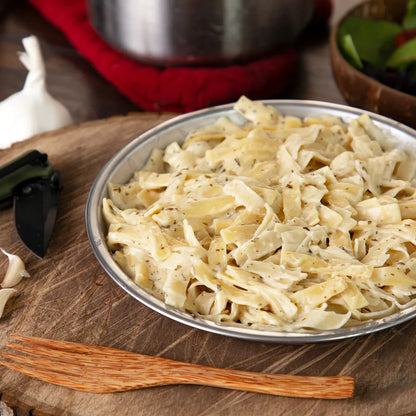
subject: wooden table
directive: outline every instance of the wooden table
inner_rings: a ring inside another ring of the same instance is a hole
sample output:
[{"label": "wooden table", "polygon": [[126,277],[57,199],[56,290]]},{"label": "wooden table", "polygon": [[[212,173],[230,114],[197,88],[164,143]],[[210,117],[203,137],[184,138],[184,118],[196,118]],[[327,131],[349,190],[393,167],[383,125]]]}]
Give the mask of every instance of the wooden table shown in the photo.
[{"label": "wooden table", "polygon": [[[90,153],[89,140],[104,132],[109,121],[96,121],[39,137],[0,153],[0,163],[35,143],[46,150],[62,171],[65,185],[56,228],[47,258],[41,262],[28,253],[11,230],[13,219],[10,211],[0,213],[0,245],[22,256],[33,277],[22,284],[22,293],[7,316],[0,321],[0,349],[4,351],[7,336],[13,332],[98,344],[206,365],[265,372],[313,375],[350,375],[355,377],[357,389],[354,399],[339,401],[308,400],[277,397],[196,386],[169,386],[118,394],[98,395],[76,392],[37,381],[0,367],[0,415],[69,415],[73,416],[114,415],[260,415],[410,415],[416,413],[416,405],[413,398],[416,391],[416,380],[413,355],[416,348],[416,322],[412,321],[382,332],[345,341],[307,345],[266,344],[233,339],[190,328],[159,315],[131,298],[106,276],[89,249],[82,218],[86,194],[93,179],[106,159],[135,135],[170,116],[142,113],[110,120],[112,125],[122,126],[123,133],[121,141],[103,140],[103,147]],[[45,57],[50,92],[70,109],[76,123],[105,118],[140,110],[95,72],[69,44],[62,35],[46,22],[26,3],[17,1],[0,18],[0,100],[21,88],[26,74],[16,56],[22,37],[32,34],[39,36]],[[299,44],[301,68],[296,81],[283,96],[289,98],[302,98],[344,103],[334,83],[329,65],[327,32]],[[357,1],[335,0],[334,20]],[[0,258],[0,273],[7,265],[6,259]]]}]

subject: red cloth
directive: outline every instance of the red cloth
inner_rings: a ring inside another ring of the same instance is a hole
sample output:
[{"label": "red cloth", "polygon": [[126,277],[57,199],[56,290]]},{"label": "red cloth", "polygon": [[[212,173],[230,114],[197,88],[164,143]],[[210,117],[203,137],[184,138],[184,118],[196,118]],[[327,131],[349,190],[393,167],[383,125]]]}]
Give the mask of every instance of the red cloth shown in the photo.
[{"label": "red cloth", "polygon": [[[141,64],[123,55],[112,48],[98,35],[89,22],[86,9],[86,0],[29,0],[44,16],[48,20],[64,33],[73,46],[108,80],[135,103],[146,111],[163,111],[186,112],[222,103],[234,101],[244,94],[253,99],[265,98],[278,96],[291,80],[296,68],[296,53],[293,47],[288,47],[269,57],[251,62],[245,65],[235,65],[217,68],[198,67],[179,67],[163,69]],[[315,0],[317,6],[315,15],[319,22],[329,16],[331,8],[331,0]]]},{"label": "red cloth", "polygon": [[333,5],[331,0],[314,0],[315,4],[315,8],[314,15],[312,21],[313,24],[321,25],[326,24],[331,15],[332,11],[332,7]]}]

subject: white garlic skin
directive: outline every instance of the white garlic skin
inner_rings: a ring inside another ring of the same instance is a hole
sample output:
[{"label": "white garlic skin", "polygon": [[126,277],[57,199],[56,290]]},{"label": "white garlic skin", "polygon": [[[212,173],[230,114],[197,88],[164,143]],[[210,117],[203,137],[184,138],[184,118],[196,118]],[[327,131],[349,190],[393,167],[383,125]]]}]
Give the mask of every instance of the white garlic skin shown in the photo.
[{"label": "white garlic skin", "polygon": [[4,289],[0,289],[0,318],[2,317],[4,310],[5,306],[9,299],[17,295],[17,290],[11,288],[8,288]]},{"label": "white garlic skin", "polygon": [[1,288],[11,288],[20,283],[23,277],[30,277],[30,274],[25,270],[25,265],[19,256],[11,254],[0,248],[1,252],[3,252],[8,258],[9,262],[7,270],[4,278],[0,285]]},{"label": "white garlic skin", "polygon": [[0,149],[9,148],[13,143],[24,140],[36,134],[62,127],[72,123],[71,115],[67,109],[47,92],[45,83],[46,73],[38,39],[34,36],[29,36],[22,40],[26,52],[19,53],[19,57],[21,61],[29,71],[24,86],[22,90],[8,97],[0,103]]}]

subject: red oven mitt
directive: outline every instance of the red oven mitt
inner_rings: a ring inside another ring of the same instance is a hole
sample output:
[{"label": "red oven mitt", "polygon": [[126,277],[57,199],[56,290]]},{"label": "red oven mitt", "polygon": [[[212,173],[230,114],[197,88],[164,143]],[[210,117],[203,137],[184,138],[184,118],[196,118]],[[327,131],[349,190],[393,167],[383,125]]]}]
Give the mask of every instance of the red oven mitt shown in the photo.
[{"label": "red oven mitt", "polygon": [[[86,0],[29,0],[44,16],[48,20],[64,33],[73,46],[109,81],[141,108],[147,111],[162,111],[185,112],[223,103],[232,102],[244,94],[253,99],[277,97],[291,80],[296,68],[296,53],[293,47],[287,47],[280,50],[275,54],[246,64],[212,68],[204,67],[175,67],[163,69],[141,64],[120,53],[107,44],[97,33],[90,24],[86,8]],[[326,22],[331,12],[332,0],[315,0],[315,22],[320,23]]]}]

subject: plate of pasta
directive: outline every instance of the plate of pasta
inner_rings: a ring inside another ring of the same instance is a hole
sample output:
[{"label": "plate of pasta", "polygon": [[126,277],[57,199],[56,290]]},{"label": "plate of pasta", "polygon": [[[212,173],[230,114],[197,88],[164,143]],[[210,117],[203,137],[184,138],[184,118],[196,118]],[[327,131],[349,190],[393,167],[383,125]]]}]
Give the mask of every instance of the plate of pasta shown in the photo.
[{"label": "plate of pasta", "polygon": [[219,334],[259,341],[302,343],[343,339],[385,329],[416,316],[416,152],[415,131],[386,117],[345,106],[314,101],[282,100],[252,101],[242,96],[236,103],[214,107],[176,117],[146,132],[129,143],[107,163],[92,186],[86,208],[87,233],[95,255],[110,277],[134,298],[158,312],[187,325]]}]

